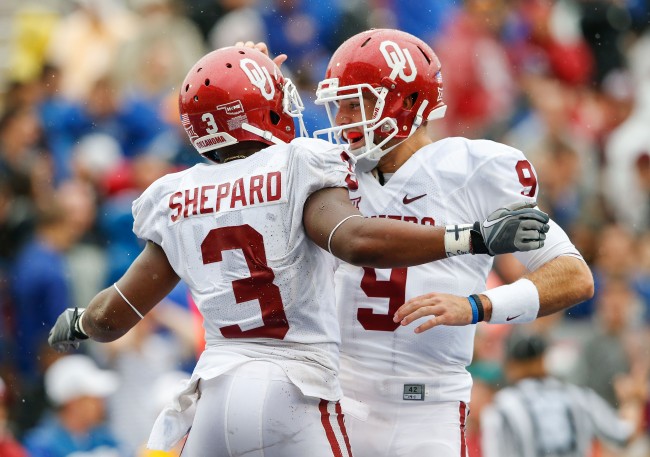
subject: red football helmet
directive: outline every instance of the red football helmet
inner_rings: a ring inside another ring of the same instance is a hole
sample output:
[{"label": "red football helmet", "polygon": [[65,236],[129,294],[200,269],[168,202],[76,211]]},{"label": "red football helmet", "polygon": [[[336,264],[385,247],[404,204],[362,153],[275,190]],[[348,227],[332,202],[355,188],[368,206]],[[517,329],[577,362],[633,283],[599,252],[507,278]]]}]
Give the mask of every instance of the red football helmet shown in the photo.
[{"label": "red football helmet", "polygon": [[294,117],[299,120],[301,134],[306,135],[302,118],[303,104],[293,83],[282,75],[280,70],[271,59],[256,49],[241,47],[228,47],[211,52],[200,59],[187,74],[180,90],[179,107],[182,124],[192,143],[199,153],[214,161],[220,161],[214,151],[220,148],[247,141],[256,141],[271,145],[291,141],[295,136]]},{"label": "red football helmet", "polygon": [[[440,63],[435,53],[426,43],[414,36],[401,31],[388,29],[374,29],[357,34],[343,43],[334,54],[329,63],[324,80],[319,83],[316,104],[325,105],[332,128],[316,131],[315,135],[328,134],[330,141],[340,142],[342,131],[351,127],[363,126],[365,146],[353,151],[357,157],[358,165],[363,165],[363,159],[375,164],[385,154],[392,149],[384,146],[394,138],[408,139],[424,121],[442,118],[446,110],[442,97],[443,89]],[[337,127],[335,119],[338,104],[341,100],[355,98],[359,100],[360,106],[364,106],[362,97],[364,93],[377,97],[372,119],[367,119],[362,108],[362,121]],[[408,97],[414,102],[409,108],[405,108],[404,102]]]}]

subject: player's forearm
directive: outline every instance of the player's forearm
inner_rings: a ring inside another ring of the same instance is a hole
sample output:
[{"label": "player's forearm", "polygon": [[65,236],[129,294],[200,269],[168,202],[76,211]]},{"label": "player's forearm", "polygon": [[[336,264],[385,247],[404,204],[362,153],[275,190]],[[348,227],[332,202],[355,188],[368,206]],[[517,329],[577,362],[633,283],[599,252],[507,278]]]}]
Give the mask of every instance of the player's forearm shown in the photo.
[{"label": "player's forearm", "polygon": [[589,268],[583,260],[567,255],[558,257],[548,262],[537,270],[524,276],[536,285],[539,295],[539,318],[571,307],[592,297],[594,293],[593,277]]},{"label": "player's forearm", "polygon": [[142,319],[144,315],[165,298],[178,283],[180,279],[170,265],[162,248],[151,242],[147,242],[143,250],[119,281],[96,295],[91,301],[82,317],[82,322],[83,329],[88,336],[96,341],[105,342],[112,341],[122,336]]},{"label": "player's forearm", "polygon": [[333,252],[341,259],[354,265],[378,268],[396,268],[422,264],[446,258],[446,254],[444,246],[444,228],[404,223],[387,219],[371,218],[359,221],[351,221],[346,229],[350,231],[345,237],[341,237],[333,248]]},{"label": "player's forearm", "polygon": [[115,306],[112,302],[118,299],[117,295],[113,287],[109,287],[96,295],[91,301],[86,310],[81,318],[81,326],[88,337],[99,342],[108,342],[113,341],[119,338],[129,331],[140,320],[136,317],[130,319],[126,319],[117,312]]},{"label": "player's forearm", "polygon": [[305,230],[309,238],[322,248],[348,263],[360,266],[379,268],[391,268],[412,266],[446,258],[444,228],[399,221],[385,218],[364,218],[357,208],[351,205],[347,191],[342,188],[325,188],[313,193],[305,203],[303,215]]},{"label": "player's forearm", "polygon": [[[590,270],[584,262],[576,257],[565,255],[556,258],[548,262],[534,272],[523,276],[524,280],[520,280],[508,285],[499,287],[483,293],[479,295],[484,309],[484,319],[488,322],[494,322],[493,318],[494,304],[492,300],[496,297],[500,311],[495,321],[500,324],[505,310],[506,323],[519,323],[558,312],[577,304],[593,296],[593,280]],[[535,304],[534,309],[527,306],[520,307],[528,302]]]}]

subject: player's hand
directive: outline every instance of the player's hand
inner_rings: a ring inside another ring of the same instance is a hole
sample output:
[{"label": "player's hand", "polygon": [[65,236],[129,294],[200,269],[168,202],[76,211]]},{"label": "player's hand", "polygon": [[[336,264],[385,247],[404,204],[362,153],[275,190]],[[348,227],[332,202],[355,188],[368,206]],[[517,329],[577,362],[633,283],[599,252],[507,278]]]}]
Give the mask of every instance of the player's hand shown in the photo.
[{"label": "player's hand", "polygon": [[426,316],[432,317],[414,329],[415,333],[420,333],[440,325],[453,326],[460,326],[472,324],[472,310],[466,297],[440,293],[429,293],[409,300],[398,309],[394,315],[393,321],[404,326],[409,324],[416,320]]},{"label": "player's hand", "polygon": [[[267,44],[263,42],[254,43],[253,41],[248,41],[244,42],[240,41],[235,44],[235,46],[242,46],[258,50],[267,56],[270,57],[270,56]],[[275,64],[279,67],[287,60],[288,56],[285,54],[281,54],[272,59]]]},{"label": "player's hand", "polygon": [[65,352],[79,347],[79,341],[89,337],[80,331],[78,322],[86,309],[74,308],[67,308],[57,319],[55,324],[50,331],[48,339],[49,345],[58,352]]},{"label": "player's hand", "polygon": [[549,228],[549,216],[535,207],[534,203],[523,204],[519,202],[498,209],[488,216],[482,223],[476,222],[472,234],[473,254],[488,254],[492,256],[520,251],[529,251],[543,247],[545,238]]}]

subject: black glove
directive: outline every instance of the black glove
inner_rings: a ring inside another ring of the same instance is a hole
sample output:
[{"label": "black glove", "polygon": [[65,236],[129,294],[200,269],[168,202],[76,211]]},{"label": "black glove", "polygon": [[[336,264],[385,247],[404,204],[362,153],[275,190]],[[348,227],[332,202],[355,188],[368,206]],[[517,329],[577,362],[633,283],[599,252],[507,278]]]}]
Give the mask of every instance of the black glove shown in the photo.
[{"label": "black glove", "polygon": [[492,256],[501,254],[538,249],[544,246],[544,241],[549,228],[549,217],[546,213],[534,208],[534,203],[523,204],[519,202],[496,210],[483,222],[475,222],[474,227],[470,232],[471,236],[473,254],[488,254]]},{"label": "black glove", "polygon": [[50,346],[58,352],[65,352],[71,349],[77,349],[79,346],[79,340],[84,340],[89,338],[79,327],[79,322],[85,310],[76,307],[66,309],[57,319],[56,323],[49,332],[48,342]]}]

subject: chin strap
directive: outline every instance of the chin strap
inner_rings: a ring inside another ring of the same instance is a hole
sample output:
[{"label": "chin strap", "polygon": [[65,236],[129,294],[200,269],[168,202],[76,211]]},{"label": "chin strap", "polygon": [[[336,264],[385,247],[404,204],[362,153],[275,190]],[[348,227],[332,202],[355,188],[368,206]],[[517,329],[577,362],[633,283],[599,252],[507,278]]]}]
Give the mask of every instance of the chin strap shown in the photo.
[{"label": "chin strap", "polygon": [[275,144],[287,144],[285,142],[276,137],[269,131],[265,131],[247,123],[242,123],[241,128]]},{"label": "chin strap", "polygon": [[[418,127],[419,128],[422,124],[424,120],[422,115],[429,103],[429,100],[424,100],[416,114],[408,136],[401,141],[387,148],[380,148],[382,152],[382,156],[385,155],[412,136]],[[362,172],[372,170],[380,160],[367,157],[357,158],[357,170]],[[443,118],[448,107],[444,105],[433,110],[426,119],[429,120],[433,120]],[[377,148],[377,144],[371,143],[371,148]],[[369,147],[365,146],[363,147],[367,148]]]},{"label": "chin strap", "polygon": [[[429,100],[424,100],[417,112],[413,122],[409,136],[413,134],[418,127],[423,123],[424,119],[422,115],[429,103]],[[426,120],[433,120],[440,119],[444,117],[446,112],[447,106],[443,105],[431,111]]]},{"label": "chin strap", "polygon": [[431,112],[427,118],[427,120],[434,120],[443,118],[445,116],[447,108],[447,105],[443,105],[431,111]]},{"label": "chin strap", "polygon": [[[377,166],[379,162],[380,158],[376,158],[368,156],[358,158],[355,167],[355,171],[361,172],[365,172],[373,170]],[[387,148],[381,148],[382,153],[382,157],[390,152],[404,141],[407,139],[405,139]],[[377,146],[373,143],[372,146],[374,148]]]},{"label": "chin strap", "polygon": [[412,136],[416,129],[422,124],[423,120],[422,114],[428,105],[429,101],[425,99],[418,110],[414,119],[409,135],[409,137]]}]

